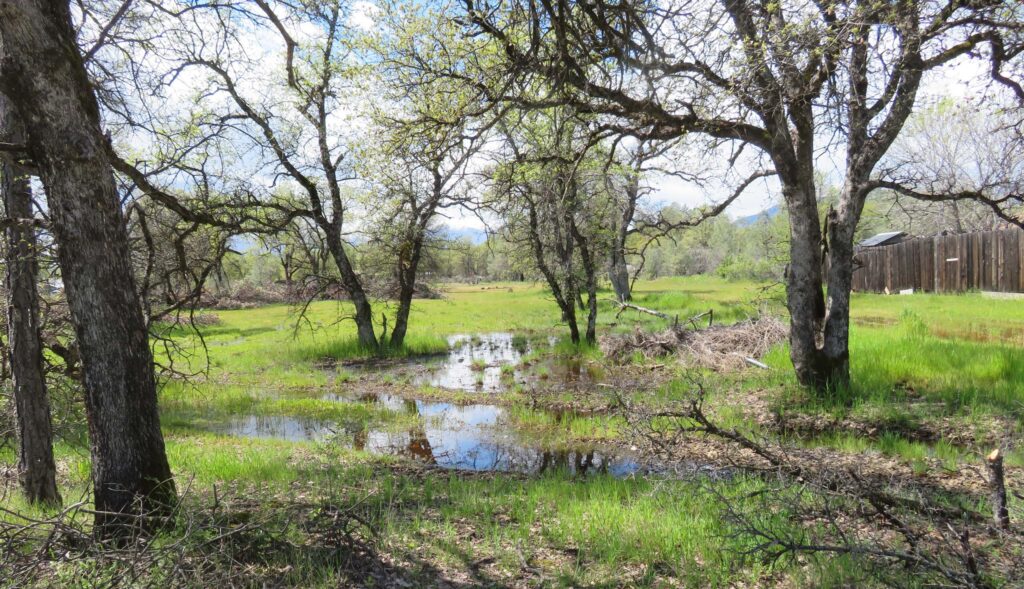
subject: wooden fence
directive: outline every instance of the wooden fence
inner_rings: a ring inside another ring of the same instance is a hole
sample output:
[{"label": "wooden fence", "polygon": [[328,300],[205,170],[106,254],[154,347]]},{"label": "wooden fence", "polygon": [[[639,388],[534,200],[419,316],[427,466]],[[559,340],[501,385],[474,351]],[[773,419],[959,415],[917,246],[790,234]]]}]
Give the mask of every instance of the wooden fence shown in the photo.
[{"label": "wooden fence", "polygon": [[913,239],[895,245],[860,249],[856,253],[853,287],[854,291],[891,292],[907,289],[932,292],[961,292],[967,290],[976,290],[1010,292],[1024,292],[1024,232],[1019,229],[1001,230]]}]

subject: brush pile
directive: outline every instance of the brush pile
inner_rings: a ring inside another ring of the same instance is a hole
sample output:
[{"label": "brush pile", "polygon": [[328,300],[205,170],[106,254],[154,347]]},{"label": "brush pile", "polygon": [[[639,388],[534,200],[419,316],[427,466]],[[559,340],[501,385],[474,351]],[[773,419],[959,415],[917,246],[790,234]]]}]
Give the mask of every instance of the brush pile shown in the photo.
[{"label": "brush pile", "polygon": [[695,330],[681,325],[661,332],[654,333],[637,330],[630,334],[609,336],[602,339],[601,348],[605,355],[617,362],[626,362],[637,353],[649,358],[679,355],[684,363],[720,371],[737,370],[747,365],[745,358],[761,358],[775,345],[783,341],[788,336],[788,327],[776,317],[764,316],[734,324]]}]

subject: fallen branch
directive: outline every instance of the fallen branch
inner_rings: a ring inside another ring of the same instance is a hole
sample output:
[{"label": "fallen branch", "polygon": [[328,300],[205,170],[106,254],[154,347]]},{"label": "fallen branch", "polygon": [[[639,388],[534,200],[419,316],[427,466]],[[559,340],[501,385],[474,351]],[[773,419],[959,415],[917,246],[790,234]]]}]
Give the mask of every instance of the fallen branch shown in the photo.
[{"label": "fallen branch", "polygon": [[[679,319],[678,315],[672,316],[662,312],[630,303],[612,300],[620,308],[616,314],[616,320],[627,310],[633,310],[673,322],[673,328],[678,328],[679,323]],[[696,330],[700,328],[697,325],[697,320],[705,317],[709,318],[707,328],[713,326],[713,308],[685,320]]]},{"label": "fallen branch", "polygon": [[769,366],[753,358],[747,357],[743,357],[744,361],[749,364],[756,367],[764,370],[768,370]]},{"label": "fallen branch", "polygon": [[673,320],[673,317],[659,311],[626,302],[616,302],[620,308],[616,314],[616,319],[618,319],[623,312],[629,309],[655,316],[667,320]]},{"label": "fallen branch", "polygon": [[714,315],[713,314],[713,309],[709,309],[708,311],[699,314],[692,317],[687,320],[695,330],[699,329],[696,323],[697,320],[705,316],[709,317],[707,327],[711,328],[713,324]]}]

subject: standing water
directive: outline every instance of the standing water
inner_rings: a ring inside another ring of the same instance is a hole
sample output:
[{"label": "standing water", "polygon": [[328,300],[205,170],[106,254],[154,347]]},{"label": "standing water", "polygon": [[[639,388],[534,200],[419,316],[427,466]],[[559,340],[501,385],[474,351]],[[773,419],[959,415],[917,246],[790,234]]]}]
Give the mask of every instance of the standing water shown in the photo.
[{"label": "standing water", "polygon": [[[495,405],[475,404],[461,406],[448,403],[406,399],[389,395],[367,395],[357,401],[377,404],[418,418],[413,426],[400,431],[383,428],[372,428],[279,416],[265,417],[245,416],[232,419],[213,430],[225,434],[246,437],[289,439],[295,441],[322,440],[377,454],[406,457],[422,463],[460,470],[516,472],[537,474],[561,469],[572,474],[604,473],[622,477],[641,471],[641,465],[634,459],[601,451],[592,447],[572,448],[548,448],[528,443],[504,419],[504,409]],[[356,400],[328,394],[325,399],[338,402],[352,402]]]}]

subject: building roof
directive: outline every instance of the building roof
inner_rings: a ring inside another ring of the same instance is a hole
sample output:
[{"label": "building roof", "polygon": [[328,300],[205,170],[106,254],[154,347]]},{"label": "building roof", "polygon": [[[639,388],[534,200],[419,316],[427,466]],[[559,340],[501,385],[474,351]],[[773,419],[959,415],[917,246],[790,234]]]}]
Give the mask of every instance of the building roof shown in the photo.
[{"label": "building roof", "polygon": [[892,232],[888,232],[880,233],[864,240],[857,244],[861,247],[873,247],[885,245],[892,243],[899,242],[907,233],[900,231],[894,231]]}]

